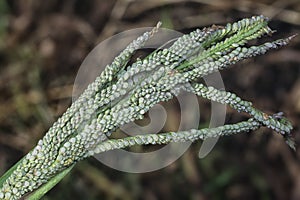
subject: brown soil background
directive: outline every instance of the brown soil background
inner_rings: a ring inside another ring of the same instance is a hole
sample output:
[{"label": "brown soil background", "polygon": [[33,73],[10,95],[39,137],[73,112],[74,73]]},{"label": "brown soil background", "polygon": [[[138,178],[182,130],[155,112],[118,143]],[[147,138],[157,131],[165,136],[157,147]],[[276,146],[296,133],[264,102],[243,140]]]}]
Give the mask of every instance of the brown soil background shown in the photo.
[{"label": "brown soil background", "polygon": [[[78,68],[85,57],[98,43],[115,34],[129,29],[155,25],[160,19],[166,27],[185,32],[213,24],[224,24],[246,17],[262,14],[271,18],[270,27],[278,31],[273,38],[285,37],[300,32],[300,0],[232,0],[194,0],[188,1],[176,0],[112,0],[92,0],[88,1],[70,0],[63,1],[53,0],[40,1],[36,0],[24,1],[0,1],[0,175],[4,172],[30,150],[57,118],[64,112],[71,102],[72,89]],[[294,152],[286,146],[281,136],[263,128],[254,133],[237,135],[232,137],[221,138],[212,152],[202,160],[197,155],[201,143],[197,142],[178,160],[170,166],[155,172],[140,174],[132,174],[116,171],[98,162],[93,158],[80,162],[68,176],[43,198],[48,199],[187,199],[291,199],[296,200],[300,199],[300,150]],[[300,40],[298,35],[287,47],[250,60],[222,72],[222,76],[227,90],[234,92],[243,98],[252,101],[255,106],[269,113],[283,111],[295,126],[293,133],[298,144],[300,143],[299,131],[300,117]],[[204,126],[209,118],[209,102],[201,100],[201,122]],[[228,109],[226,123],[241,121],[245,116]],[[169,126],[168,130],[176,127],[176,118]]]}]

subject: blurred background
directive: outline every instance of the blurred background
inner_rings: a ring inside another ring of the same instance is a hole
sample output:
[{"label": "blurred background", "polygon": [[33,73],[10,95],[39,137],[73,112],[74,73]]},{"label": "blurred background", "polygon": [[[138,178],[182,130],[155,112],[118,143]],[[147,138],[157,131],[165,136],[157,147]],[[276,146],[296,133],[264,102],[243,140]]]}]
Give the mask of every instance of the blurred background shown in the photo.
[{"label": "blurred background", "polygon": [[[270,26],[277,31],[272,38],[286,37],[300,32],[300,0],[193,0],[189,1],[177,0],[92,0],[88,1],[70,0],[48,0],[8,1],[1,0],[0,5],[0,173],[1,175],[31,149],[53,123],[66,109],[71,104],[73,84],[81,62],[96,44],[115,34],[129,29],[155,25],[160,20],[165,28],[170,28],[186,33],[195,29],[215,24],[222,25],[246,17],[262,14],[271,18]],[[300,151],[293,152],[285,143],[281,136],[263,127],[254,133],[221,138],[211,153],[203,159],[198,159],[198,153],[201,142],[195,142],[184,155],[170,166],[155,172],[136,174],[120,172],[105,166],[92,157],[80,162],[69,175],[44,197],[44,199],[154,199],[197,199],[201,200],[212,199],[291,199],[296,200],[300,199]],[[223,71],[222,75],[227,91],[232,91],[241,97],[253,102],[256,107],[268,113],[275,113],[281,111],[293,122],[296,142],[300,144],[300,37],[298,36],[286,47],[236,65],[232,68]],[[205,128],[210,120],[210,103],[200,98],[201,119],[200,126]],[[243,120],[246,116],[228,108],[226,123],[233,123]],[[174,122],[166,125],[165,130],[176,129],[178,110],[175,105],[173,109]]]}]

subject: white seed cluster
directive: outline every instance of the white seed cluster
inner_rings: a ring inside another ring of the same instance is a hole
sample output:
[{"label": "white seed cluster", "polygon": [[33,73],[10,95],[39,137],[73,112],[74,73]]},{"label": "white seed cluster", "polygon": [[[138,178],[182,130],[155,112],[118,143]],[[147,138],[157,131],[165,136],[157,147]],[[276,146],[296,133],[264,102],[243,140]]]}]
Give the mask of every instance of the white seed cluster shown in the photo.
[{"label": "white seed cluster", "polygon": [[[151,31],[145,33],[128,45],[112,63],[111,65],[107,66],[100,76],[92,83],[87,88],[83,93],[59,119],[53,125],[32,151],[28,153],[17,168],[1,187],[0,192],[0,200],[2,195],[7,199],[18,199],[28,192],[32,191],[48,180],[57,173],[74,163],[83,158],[87,151],[94,145],[108,138],[101,132],[102,128],[101,124],[97,123],[97,113],[103,104],[97,104],[97,101],[100,101],[99,96],[104,89],[108,94],[112,94],[109,90],[103,87],[108,83],[117,75],[124,65],[135,51],[143,46],[148,39],[158,30],[160,24]],[[110,100],[108,101],[104,98],[100,99],[107,104]],[[104,95],[105,98],[110,95]]]},{"label": "white seed cluster", "polygon": [[113,139],[105,141],[99,144],[93,151],[89,152],[89,155],[93,155],[95,153],[99,153],[108,151],[116,149],[124,148],[136,145],[161,144],[166,144],[172,142],[180,142],[195,141],[200,139],[203,140],[210,138],[223,136],[232,135],[243,132],[247,132],[255,130],[259,128],[262,125],[253,118],[250,118],[249,120],[230,125],[230,124],[214,128],[206,128],[199,130],[193,129],[186,131],[172,132],[157,134],[150,134],[128,137],[121,139]]},{"label": "white seed cluster", "polygon": [[245,101],[243,100],[235,94],[228,92],[224,91],[220,91],[212,87],[207,87],[202,84],[196,83],[197,84],[193,84],[193,88],[190,91],[194,93],[207,99],[231,106],[231,107],[239,112],[245,112],[249,114],[258,122],[284,135],[289,134],[292,129],[292,125],[287,121],[286,123],[282,123],[283,116],[279,119],[275,116],[271,116],[253,107],[251,102]]},{"label": "white seed cluster", "polygon": [[[89,156],[106,151],[135,145],[152,144],[164,144],[170,142],[182,142],[234,134],[254,130],[264,125],[288,137],[292,127],[289,121],[281,116],[270,116],[252,107],[251,103],[243,100],[232,93],[221,91],[196,83],[196,80],[217,70],[223,69],[241,60],[265,53],[269,50],[286,45],[293,38],[282,39],[256,46],[243,47],[249,40],[258,38],[265,34],[272,34],[271,30],[267,25],[268,19],[262,16],[256,16],[251,18],[242,20],[225,26],[213,26],[209,28],[199,29],[181,37],[168,48],[158,49],[142,60],[139,59],[131,65],[127,66],[128,61],[136,50],[142,47],[149,38],[158,31],[160,23],[151,31],[145,33],[128,45],[96,79],[58,120],[53,125],[33,150],[26,155],[17,167],[0,187],[0,199],[18,199],[25,194],[34,190],[58,173],[77,162]],[[186,90],[208,99],[229,105],[238,111],[248,113],[252,116],[250,120],[231,125],[226,125],[216,128],[157,134],[142,135],[115,140],[108,138],[113,131],[125,124],[144,117],[145,113],[153,106],[159,102],[169,100],[181,90]]]}]

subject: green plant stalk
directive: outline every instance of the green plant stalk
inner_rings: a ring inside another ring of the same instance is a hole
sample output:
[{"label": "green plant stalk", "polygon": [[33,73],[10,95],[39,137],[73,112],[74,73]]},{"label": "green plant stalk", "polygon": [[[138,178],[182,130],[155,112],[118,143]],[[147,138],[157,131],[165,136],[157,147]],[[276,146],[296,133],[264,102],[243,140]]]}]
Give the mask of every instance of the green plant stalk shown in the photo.
[{"label": "green plant stalk", "polygon": [[65,169],[50,179],[47,183],[43,185],[38,189],[34,191],[27,196],[26,195],[25,200],[39,200],[41,198],[57,184],[72,170],[75,165],[76,164],[74,164],[69,167]]},{"label": "green plant stalk", "polygon": [[1,188],[6,179],[10,176],[13,172],[20,164],[24,158],[24,157],[21,159],[16,163],[8,170],[1,176],[0,181],[0,188]]}]

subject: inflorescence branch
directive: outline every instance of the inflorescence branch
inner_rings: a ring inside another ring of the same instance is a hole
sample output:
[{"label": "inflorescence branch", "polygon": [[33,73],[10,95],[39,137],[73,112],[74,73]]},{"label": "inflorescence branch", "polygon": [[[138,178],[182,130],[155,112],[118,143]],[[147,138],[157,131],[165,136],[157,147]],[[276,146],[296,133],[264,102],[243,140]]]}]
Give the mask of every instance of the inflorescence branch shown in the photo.
[{"label": "inflorescence branch", "polygon": [[[96,79],[53,125],[43,138],[39,140],[35,148],[31,151],[11,170],[0,179],[0,199],[18,199],[26,194],[35,190],[47,182],[53,177],[82,159],[106,151],[123,148],[135,145],[160,144],[166,144],[172,142],[183,142],[235,134],[255,130],[262,126],[266,126],[283,135],[291,146],[294,146],[290,136],[292,128],[291,123],[285,118],[279,114],[275,115],[269,115],[253,107],[251,102],[243,100],[235,94],[210,87],[197,83],[198,79],[212,73],[226,68],[242,60],[266,53],[269,49],[275,49],[287,45],[293,36],[269,42],[256,46],[249,46],[248,42],[266,35],[270,36],[273,32],[268,26],[268,19],[263,16],[253,16],[225,26],[214,26],[202,29],[198,29],[177,39],[170,47],[158,49],[143,59],[139,59],[129,66],[128,63],[135,51],[141,48],[159,29],[161,22],[152,30],[145,33],[129,44]],[[248,113],[251,117],[248,121],[212,128],[155,134],[140,135],[118,139],[109,139],[110,134],[123,125],[138,119],[142,119],[147,111],[156,104],[162,101],[168,101],[178,94],[182,90],[188,91],[207,99],[228,105],[239,112]]]}]

